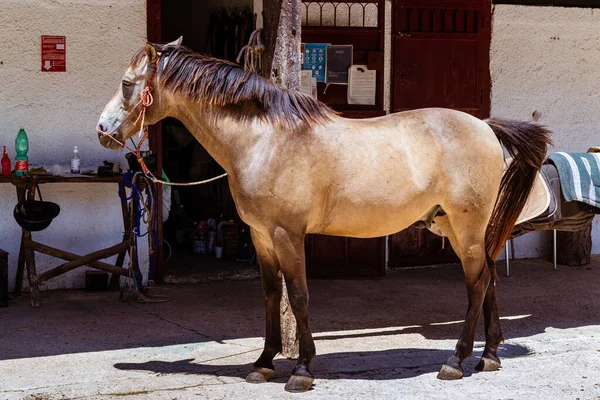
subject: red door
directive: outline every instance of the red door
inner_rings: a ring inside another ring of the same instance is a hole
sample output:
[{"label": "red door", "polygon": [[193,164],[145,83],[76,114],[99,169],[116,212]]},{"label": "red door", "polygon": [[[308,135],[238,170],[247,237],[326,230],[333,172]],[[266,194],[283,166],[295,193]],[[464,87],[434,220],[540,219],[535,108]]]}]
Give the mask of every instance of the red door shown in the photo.
[{"label": "red door", "polygon": [[[488,118],[490,110],[490,91],[489,52],[491,32],[491,0],[393,0],[393,92],[392,104],[394,112],[427,107],[438,107],[451,108],[467,112],[480,118]],[[391,237],[389,260],[390,267],[429,264],[457,261],[456,256],[442,239],[425,230],[419,230],[412,227]]]},{"label": "red door", "polygon": [[452,108],[464,111],[481,118],[489,117],[490,103],[489,51],[491,28],[491,0],[395,0],[394,5],[393,56],[393,110],[398,111],[427,107],[439,107]]}]

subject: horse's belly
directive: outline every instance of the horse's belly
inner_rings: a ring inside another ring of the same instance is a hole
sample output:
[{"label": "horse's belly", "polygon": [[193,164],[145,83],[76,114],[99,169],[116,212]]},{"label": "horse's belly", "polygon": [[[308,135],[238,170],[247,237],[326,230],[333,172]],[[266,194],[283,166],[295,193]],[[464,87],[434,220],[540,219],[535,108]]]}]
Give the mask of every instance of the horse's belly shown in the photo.
[{"label": "horse's belly", "polygon": [[354,237],[359,238],[369,238],[389,235],[401,231],[422,218],[431,208],[435,206],[434,202],[424,201],[414,201],[409,203],[389,203],[385,204],[379,203],[363,204],[356,206],[337,207],[330,212],[321,223],[309,227],[309,233]]}]

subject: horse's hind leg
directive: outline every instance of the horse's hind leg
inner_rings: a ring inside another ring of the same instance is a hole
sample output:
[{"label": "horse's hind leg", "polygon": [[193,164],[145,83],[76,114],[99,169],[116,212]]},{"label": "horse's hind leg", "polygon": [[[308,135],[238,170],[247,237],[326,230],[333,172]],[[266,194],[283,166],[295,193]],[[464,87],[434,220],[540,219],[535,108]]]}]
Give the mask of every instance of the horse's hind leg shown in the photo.
[{"label": "horse's hind leg", "polygon": [[266,312],[266,330],[265,347],[259,359],[255,362],[252,370],[247,376],[246,381],[250,383],[263,383],[268,381],[274,374],[274,367],[272,362],[274,358],[282,349],[282,344],[280,324],[280,304],[282,293],[281,277],[279,275],[279,263],[272,244],[271,238],[267,235],[262,235],[253,229],[251,231],[253,242],[256,248],[261,271],[261,276]]},{"label": "horse's hind leg", "polygon": [[491,278],[490,271],[487,267],[485,245],[485,228],[486,218],[462,213],[457,220],[449,215],[435,220],[448,236],[454,249],[461,260],[464,272],[469,304],[461,334],[453,354],[442,367],[437,377],[444,380],[459,379],[463,377],[462,363],[472,352],[477,323]]},{"label": "horse's hind leg", "polygon": [[480,371],[494,371],[500,368],[501,363],[497,353],[498,346],[502,343],[504,339],[501,328],[497,302],[495,282],[497,278],[496,273],[495,262],[487,256],[487,266],[490,271],[492,279],[488,287],[483,305],[483,311],[485,323],[486,345],[481,360],[475,368]]}]

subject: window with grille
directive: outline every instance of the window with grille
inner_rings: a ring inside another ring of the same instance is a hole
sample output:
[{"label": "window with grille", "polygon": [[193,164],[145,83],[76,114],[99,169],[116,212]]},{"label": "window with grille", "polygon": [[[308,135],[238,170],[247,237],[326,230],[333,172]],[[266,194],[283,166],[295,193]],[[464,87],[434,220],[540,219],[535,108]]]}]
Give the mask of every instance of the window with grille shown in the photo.
[{"label": "window with grille", "polygon": [[384,5],[379,1],[345,1],[341,2],[335,1],[331,2],[313,1],[303,1],[302,24],[305,27],[344,27],[367,28],[376,28],[380,26],[380,15],[383,11],[381,7]]},{"label": "window with grille", "polygon": [[307,43],[328,43],[334,45],[353,45],[353,63],[366,65],[369,69],[378,71],[376,81],[377,87],[376,104],[371,106],[361,105],[348,105],[347,100],[347,85],[327,85],[323,83],[317,84],[318,98],[347,117],[371,117],[385,114],[383,107],[384,32],[385,0],[360,0],[328,1],[306,0],[297,8],[302,18],[302,42]]}]

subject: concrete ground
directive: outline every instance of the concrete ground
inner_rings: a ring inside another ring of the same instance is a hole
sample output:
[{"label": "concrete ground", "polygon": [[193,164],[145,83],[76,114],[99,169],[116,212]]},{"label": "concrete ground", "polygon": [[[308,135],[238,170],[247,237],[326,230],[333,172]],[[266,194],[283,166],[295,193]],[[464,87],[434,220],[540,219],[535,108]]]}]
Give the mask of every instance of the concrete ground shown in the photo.
[{"label": "concrete ground", "polygon": [[260,385],[245,384],[244,378],[263,347],[264,321],[260,281],[256,280],[176,284],[155,288],[152,292],[172,297],[170,302],[159,304],[122,303],[115,292],[56,291],[42,293],[42,308],[32,309],[26,296],[11,301],[8,308],[0,309],[0,399],[185,399],[192,398],[225,399],[299,398],[308,399],[589,399],[600,398],[600,259],[596,257],[590,266],[581,268],[561,267],[555,272],[547,260],[514,261],[510,278],[501,277],[498,287],[501,313],[506,341],[500,351],[504,367],[498,372],[479,373],[473,370],[482,349],[482,330],[480,326],[474,356],[465,362],[465,377],[459,381],[436,381],[436,373],[455,345],[466,308],[466,295],[460,268],[454,266],[396,271],[379,280],[310,280],[311,304],[310,317],[318,354],[312,365],[316,380],[312,390],[304,394],[288,394],[283,387],[295,362],[276,358],[276,374],[272,382]]}]

